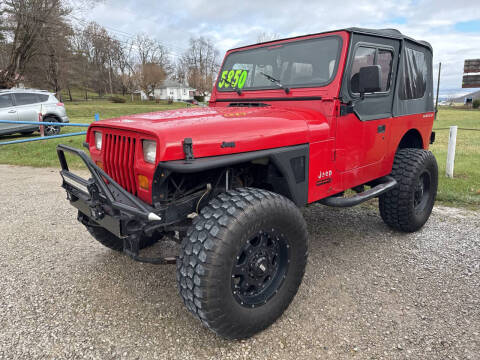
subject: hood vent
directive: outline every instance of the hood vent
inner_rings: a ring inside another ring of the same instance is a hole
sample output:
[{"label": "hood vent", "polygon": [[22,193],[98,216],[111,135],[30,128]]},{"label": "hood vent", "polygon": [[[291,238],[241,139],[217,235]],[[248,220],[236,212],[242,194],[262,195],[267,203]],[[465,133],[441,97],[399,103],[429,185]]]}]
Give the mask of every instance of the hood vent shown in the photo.
[{"label": "hood vent", "polygon": [[269,106],[271,105],[259,102],[233,102],[228,105],[228,107],[264,107]]}]

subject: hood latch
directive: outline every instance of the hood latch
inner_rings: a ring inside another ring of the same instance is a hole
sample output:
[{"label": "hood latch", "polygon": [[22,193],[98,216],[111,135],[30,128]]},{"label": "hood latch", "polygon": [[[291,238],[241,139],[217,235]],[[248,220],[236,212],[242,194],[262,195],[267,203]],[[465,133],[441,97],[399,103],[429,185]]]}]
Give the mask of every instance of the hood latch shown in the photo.
[{"label": "hood latch", "polygon": [[192,138],[185,138],[183,141],[183,149],[185,156],[185,160],[187,161],[194,160],[193,147],[193,143]]}]

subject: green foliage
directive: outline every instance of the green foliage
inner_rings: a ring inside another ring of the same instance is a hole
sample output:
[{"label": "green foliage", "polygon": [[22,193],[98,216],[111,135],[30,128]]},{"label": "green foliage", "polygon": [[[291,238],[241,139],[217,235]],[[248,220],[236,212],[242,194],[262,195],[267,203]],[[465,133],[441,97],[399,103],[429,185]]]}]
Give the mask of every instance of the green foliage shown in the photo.
[{"label": "green foliage", "polygon": [[480,99],[474,99],[472,105],[474,109],[476,109],[480,108]]},{"label": "green foliage", "polygon": [[199,102],[204,102],[205,98],[205,96],[197,95],[195,95],[194,98],[196,100]]}]

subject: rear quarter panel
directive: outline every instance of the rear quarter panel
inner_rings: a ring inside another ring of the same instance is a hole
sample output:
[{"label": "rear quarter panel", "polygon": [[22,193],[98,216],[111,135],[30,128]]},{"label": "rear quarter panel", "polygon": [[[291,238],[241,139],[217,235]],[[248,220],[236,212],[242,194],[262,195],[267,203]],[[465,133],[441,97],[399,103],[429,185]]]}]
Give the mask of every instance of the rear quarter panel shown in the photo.
[{"label": "rear quarter panel", "polygon": [[418,130],[421,135],[423,149],[427,150],[429,149],[430,137],[432,131],[434,118],[434,112],[430,112],[426,113],[422,113],[402,116],[392,118],[390,125],[391,132],[389,132],[388,149],[383,165],[383,173],[389,174],[392,168],[395,155],[401,140],[403,137],[409,130],[414,129]]}]

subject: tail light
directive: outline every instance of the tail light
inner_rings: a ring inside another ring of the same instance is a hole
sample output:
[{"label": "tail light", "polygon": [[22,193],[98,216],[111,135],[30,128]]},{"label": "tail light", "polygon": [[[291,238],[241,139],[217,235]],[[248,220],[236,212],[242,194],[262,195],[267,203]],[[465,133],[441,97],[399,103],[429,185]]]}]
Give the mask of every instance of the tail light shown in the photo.
[{"label": "tail light", "polygon": [[59,102],[55,105],[57,106],[64,107],[64,103],[60,102]]}]

